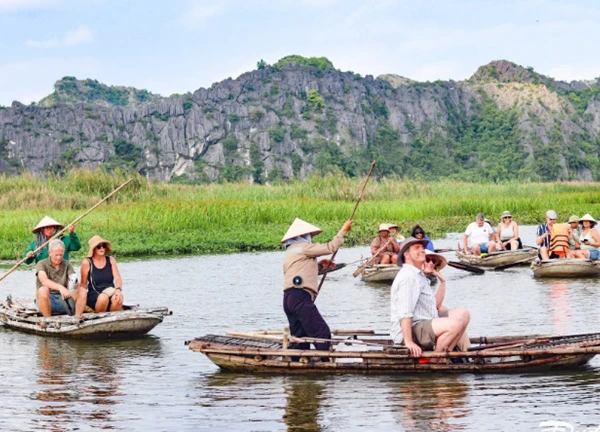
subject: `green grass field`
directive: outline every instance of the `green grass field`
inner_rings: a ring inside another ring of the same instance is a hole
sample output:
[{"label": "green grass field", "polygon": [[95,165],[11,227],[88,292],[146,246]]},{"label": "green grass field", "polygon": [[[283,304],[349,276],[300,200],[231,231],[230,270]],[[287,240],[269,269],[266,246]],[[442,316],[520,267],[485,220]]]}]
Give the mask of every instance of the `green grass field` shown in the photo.
[{"label": "green grass field", "polygon": [[[142,256],[270,250],[281,248],[279,241],[296,216],[323,228],[320,241],[330,240],[351,213],[364,179],[350,179],[337,174],[279,185],[260,186],[246,183],[194,186],[151,183],[139,176],[128,186],[81,221],[76,228],[85,248],[73,255],[75,259],[83,258],[89,237],[96,233],[112,241],[115,256]],[[348,244],[366,244],[374,237],[379,223],[392,222],[399,223],[403,234],[407,236],[414,223],[420,223],[432,238],[451,231],[462,231],[480,210],[496,224],[503,210],[510,210],[518,224],[536,224],[542,222],[546,209],[553,208],[565,222],[570,214],[600,216],[600,183],[528,183],[480,184],[445,181],[430,183],[393,179],[371,180],[355,217],[355,225],[348,238]],[[26,175],[15,177],[0,177],[0,259],[11,260],[20,256],[34,236],[30,231],[45,214],[65,224],[72,221],[129,178],[125,173],[111,174],[79,170],[72,172],[64,178],[52,177],[44,180]]]}]

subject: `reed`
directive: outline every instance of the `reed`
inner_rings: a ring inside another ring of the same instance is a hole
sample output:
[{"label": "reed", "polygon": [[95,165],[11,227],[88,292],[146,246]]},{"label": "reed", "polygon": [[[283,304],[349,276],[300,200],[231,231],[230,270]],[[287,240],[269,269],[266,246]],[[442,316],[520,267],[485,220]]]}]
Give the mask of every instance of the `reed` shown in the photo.
[{"label": "reed", "polygon": [[[116,256],[146,256],[151,255],[276,250],[280,248],[279,240],[295,217],[300,217],[323,228],[322,240],[328,240],[337,232],[352,210],[363,178],[350,179],[341,175],[329,175],[278,185],[257,185],[246,183],[198,185],[179,185],[149,182],[140,175],[125,189],[82,221],[76,229],[84,245],[92,235],[99,234],[112,241]],[[536,224],[543,221],[545,211],[552,207],[565,221],[571,213],[600,216],[600,183],[522,183],[482,184],[447,181],[430,183],[398,179],[382,179],[368,183],[347,244],[366,244],[376,233],[377,226],[383,222],[400,223],[402,233],[407,236],[415,223],[420,223],[431,236],[436,237],[451,231],[462,231],[478,212],[483,212],[496,224],[503,210],[510,210],[519,224]],[[64,177],[53,176],[43,179],[27,175],[15,177],[0,176],[0,259],[16,259],[34,237],[31,230],[45,214],[65,223],[73,219],[123,182],[131,174],[123,172],[109,174],[102,171],[75,170]],[[74,255],[76,259],[85,256],[83,250]]]}]

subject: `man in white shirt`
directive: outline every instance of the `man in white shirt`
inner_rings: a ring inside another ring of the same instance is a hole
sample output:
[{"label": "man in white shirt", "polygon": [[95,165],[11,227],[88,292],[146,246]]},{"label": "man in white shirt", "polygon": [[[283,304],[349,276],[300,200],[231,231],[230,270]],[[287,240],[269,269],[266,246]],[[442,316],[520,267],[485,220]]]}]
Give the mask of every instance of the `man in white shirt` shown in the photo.
[{"label": "man in white shirt", "polygon": [[[497,251],[497,244],[495,240],[495,234],[493,229],[489,223],[485,222],[485,217],[483,213],[479,213],[476,218],[476,221],[469,224],[463,236],[463,245],[466,253],[472,253],[476,255],[479,255],[483,253],[491,253]],[[471,246],[469,249],[469,237],[470,239]]]},{"label": "man in white shirt", "polygon": [[435,289],[431,287],[430,282],[421,270],[426,260],[425,247],[428,241],[423,239],[419,240],[413,237],[408,237],[403,243],[398,257],[403,263],[402,268],[396,277],[392,285],[391,296],[391,336],[395,343],[403,343],[410,351],[413,356],[420,356],[423,349],[433,349],[436,353],[454,349],[465,332],[470,319],[470,313],[464,308],[454,308],[448,317],[440,317],[438,313]]}]

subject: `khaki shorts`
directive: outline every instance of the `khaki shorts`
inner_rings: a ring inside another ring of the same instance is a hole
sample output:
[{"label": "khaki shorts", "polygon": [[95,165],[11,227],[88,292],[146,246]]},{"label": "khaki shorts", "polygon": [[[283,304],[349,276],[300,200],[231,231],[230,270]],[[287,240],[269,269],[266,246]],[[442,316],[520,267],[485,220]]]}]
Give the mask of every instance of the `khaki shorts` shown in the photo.
[{"label": "khaki shorts", "polygon": [[412,327],[412,333],[413,341],[426,350],[431,350],[434,348],[437,338],[433,330],[432,325],[432,320],[425,320],[419,322]]}]

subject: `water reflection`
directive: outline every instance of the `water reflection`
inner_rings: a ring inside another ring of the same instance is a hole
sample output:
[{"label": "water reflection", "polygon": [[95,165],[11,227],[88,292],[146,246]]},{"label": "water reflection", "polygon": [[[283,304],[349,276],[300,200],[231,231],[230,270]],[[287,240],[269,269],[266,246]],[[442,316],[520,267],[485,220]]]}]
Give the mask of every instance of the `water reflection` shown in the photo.
[{"label": "water reflection", "polygon": [[396,421],[408,431],[423,430],[434,430],[439,431],[462,430],[467,427],[466,422],[459,420],[465,418],[471,413],[471,409],[467,406],[470,387],[461,376],[447,376],[431,378],[418,376],[394,380],[389,382],[390,405]]},{"label": "water reflection", "polygon": [[[55,431],[71,430],[78,422],[85,421],[94,425],[94,429],[112,429],[116,421],[112,407],[120,403],[120,398],[125,395],[121,388],[123,381],[128,370],[127,363],[146,355],[160,356],[161,352],[160,340],[148,337],[134,341],[78,341],[44,338],[37,338],[37,360],[38,370],[37,379],[38,389],[31,395],[32,399],[40,402],[37,411],[39,415],[33,422],[36,428]],[[89,405],[88,409],[82,409],[82,405]]]},{"label": "water reflection", "polygon": [[312,379],[304,379],[301,377],[291,377],[284,385],[284,391],[286,395],[286,400],[285,411],[283,419],[288,431],[320,431],[321,429],[318,421],[325,385],[319,381]]},{"label": "water reflection", "polygon": [[569,308],[568,284],[563,281],[552,281],[550,284],[550,291],[552,322],[555,324],[556,334],[565,334],[569,332],[568,323],[571,316]]}]

